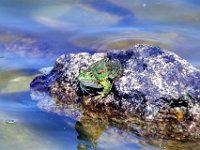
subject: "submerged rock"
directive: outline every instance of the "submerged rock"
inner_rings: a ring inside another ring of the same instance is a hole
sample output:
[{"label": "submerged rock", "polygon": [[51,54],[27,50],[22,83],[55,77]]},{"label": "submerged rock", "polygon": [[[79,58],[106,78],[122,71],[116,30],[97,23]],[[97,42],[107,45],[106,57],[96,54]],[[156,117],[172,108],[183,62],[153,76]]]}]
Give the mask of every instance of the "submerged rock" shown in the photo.
[{"label": "submerged rock", "polygon": [[[80,109],[80,111],[72,115],[80,119],[80,112],[85,110],[104,114],[113,125],[122,127],[142,136],[146,136],[157,137],[167,139],[175,139],[180,140],[200,138],[200,71],[194,67],[189,63],[172,52],[157,47],[146,45],[137,45],[127,50],[118,50],[110,51],[107,53],[97,53],[92,55],[87,53],[69,54],[63,55],[58,58],[54,67],[49,74],[45,74],[34,79],[31,84],[32,96],[40,100],[45,107],[44,98],[39,93],[49,92],[53,99],[54,105],[59,106],[59,109],[53,109],[53,111],[57,111],[61,109],[60,105],[73,106]],[[122,77],[115,82],[111,92],[106,98],[99,100],[89,95],[83,95],[80,90],[77,80],[80,67],[87,67],[95,62],[104,58],[107,57],[111,60],[118,59],[124,67],[124,72]],[[70,113],[65,110],[67,115],[71,115]],[[49,105],[45,108],[48,109]]]}]

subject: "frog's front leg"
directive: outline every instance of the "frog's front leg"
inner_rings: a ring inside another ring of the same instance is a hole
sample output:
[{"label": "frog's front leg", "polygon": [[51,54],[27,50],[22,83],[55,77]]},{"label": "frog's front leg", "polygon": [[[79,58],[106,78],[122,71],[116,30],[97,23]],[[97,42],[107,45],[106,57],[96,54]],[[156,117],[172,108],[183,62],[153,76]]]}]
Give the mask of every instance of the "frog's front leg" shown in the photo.
[{"label": "frog's front leg", "polygon": [[103,97],[107,96],[111,89],[112,85],[112,83],[108,80],[103,80],[105,81],[101,81],[100,83],[103,87],[103,90],[101,94],[101,98],[105,98]]},{"label": "frog's front leg", "polygon": [[91,94],[88,90],[86,86],[85,86],[80,83],[80,87],[83,93],[85,92],[89,94]]}]

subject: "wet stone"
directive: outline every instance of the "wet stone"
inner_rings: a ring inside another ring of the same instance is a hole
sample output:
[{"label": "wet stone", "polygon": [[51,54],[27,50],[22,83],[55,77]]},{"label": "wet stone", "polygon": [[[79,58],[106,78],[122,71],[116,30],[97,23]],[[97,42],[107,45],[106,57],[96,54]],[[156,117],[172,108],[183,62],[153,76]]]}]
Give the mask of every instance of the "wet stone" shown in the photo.
[{"label": "wet stone", "polygon": [[8,124],[12,124],[16,123],[16,120],[14,119],[8,119],[4,121]]},{"label": "wet stone", "polygon": [[[59,112],[63,115],[74,116],[80,116],[75,119],[81,120],[81,114],[86,110],[92,113],[102,113],[116,126],[123,126],[123,128],[131,131],[141,136],[151,136],[166,139],[186,140],[187,139],[200,139],[200,133],[200,71],[185,60],[170,51],[153,46],[147,45],[136,45],[130,49],[120,50],[113,50],[106,53],[96,53],[92,55],[88,53],[67,54],[59,57],[56,61],[54,68],[49,72],[35,78],[31,84],[31,94],[33,98],[39,100],[39,102],[45,110]],[[102,99],[95,99],[95,90],[93,95],[84,95],[80,89],[77,79],[80,68],[86,68],[95,62],[104,58],[107,57],[111,60],[116,59],[120,61],[124,68],[123,76],[115,82],[109,95]],[[79,111],[67,111],[67,109],[59,110],[62,109],[61,105],[66,105],[79,110]],[[42,93],[48,93],[52,99],[48,100]],[[49,101],[53,101],[54,108],[52,110],[52,102]],[[73,112],[73,115],[69,113]],[[91,117],[95,115],[90,115]]]}]

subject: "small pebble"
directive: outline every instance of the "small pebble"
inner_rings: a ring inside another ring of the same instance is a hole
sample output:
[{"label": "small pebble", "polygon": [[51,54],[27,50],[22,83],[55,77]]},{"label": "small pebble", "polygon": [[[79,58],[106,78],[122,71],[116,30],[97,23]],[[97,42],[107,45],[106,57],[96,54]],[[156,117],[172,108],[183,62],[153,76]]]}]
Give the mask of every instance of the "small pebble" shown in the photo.
[{"label": "small pebble", "polygon": [[13,119],[9,119],[4,121],[9,124],[13,124],[17,121]]}]

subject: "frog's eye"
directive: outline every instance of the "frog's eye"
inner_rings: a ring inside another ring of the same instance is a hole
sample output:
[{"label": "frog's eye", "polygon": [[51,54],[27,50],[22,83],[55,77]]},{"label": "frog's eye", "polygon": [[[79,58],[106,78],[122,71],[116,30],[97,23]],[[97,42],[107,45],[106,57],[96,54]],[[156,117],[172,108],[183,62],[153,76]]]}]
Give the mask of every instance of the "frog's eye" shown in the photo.
[{"label": "frog's eye", "polygon": [[92,74],[94,73],[90,72],[87,74],[91,77],[94,75]]},{"label": "frog's eye", "polygon": [[80,66],[80,70],[86,70],[87,66],[84,64]]}]

